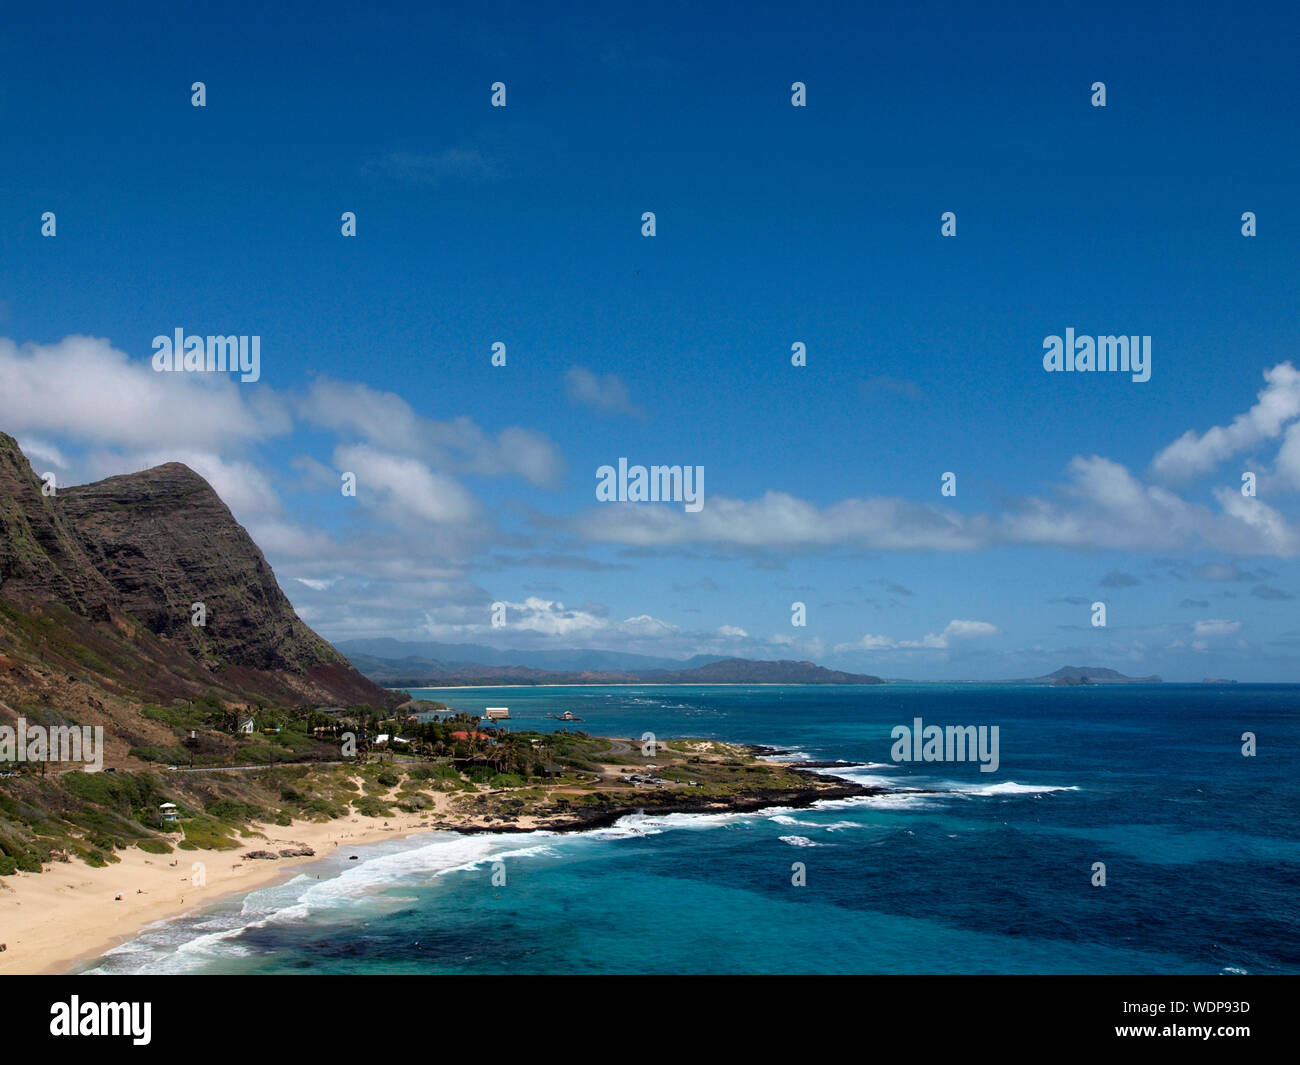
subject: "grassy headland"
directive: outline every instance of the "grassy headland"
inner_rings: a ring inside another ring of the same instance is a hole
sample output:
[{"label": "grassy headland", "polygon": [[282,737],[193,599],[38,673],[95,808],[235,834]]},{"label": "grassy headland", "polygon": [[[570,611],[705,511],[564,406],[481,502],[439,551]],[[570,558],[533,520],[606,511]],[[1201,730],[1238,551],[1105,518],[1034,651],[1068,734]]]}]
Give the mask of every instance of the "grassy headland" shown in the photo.
[{"label": "grassy headland", "polygon": [[[138,848],[154,854],[236,848],[262,826],[328,822],[354,814],[377,819],[428,812],[425,827],[471,831],[573,830],[607,824],[630,812],[702,811],[806,804],[820,799],[870,793],[858,785],[761,760],[747,747],[706,740],[672,740],[644,749],[639,742],[566,731],[547,733],[483,728],[475,716],[454,714],[440,704],[413,704],[394,717],[361,711],[332,714],[287,709],[255,712],[253,733],[237,732],[246,715],[225,710],[219,703],[198,701],[171,707],[145,706],[143,715],[174,730],[174,742],[132,747],[130,758],[109,772],[87,773],[78,768],[24,764],[0,781],[0,877],[75,859],[94,866],[116,862],[122,849]],[[418,720],[410,710],[445,711],[430,719]]]}]

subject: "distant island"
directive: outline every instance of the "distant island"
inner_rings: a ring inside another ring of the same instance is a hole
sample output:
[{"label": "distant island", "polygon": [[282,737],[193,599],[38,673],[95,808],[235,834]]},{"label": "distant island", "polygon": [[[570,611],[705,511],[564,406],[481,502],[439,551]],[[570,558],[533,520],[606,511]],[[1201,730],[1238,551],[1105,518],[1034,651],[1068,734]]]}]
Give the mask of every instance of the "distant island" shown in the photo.
[{"label": "distant island", "polygon": [[1015,681],[1010,683],[1045,684],[1052,686],[1073,686],[1162,683],[1161,677],[1157,675],[1142,677],[1130,677],[1110,668],[1066,666],[1044,676],[1025,680]]}]

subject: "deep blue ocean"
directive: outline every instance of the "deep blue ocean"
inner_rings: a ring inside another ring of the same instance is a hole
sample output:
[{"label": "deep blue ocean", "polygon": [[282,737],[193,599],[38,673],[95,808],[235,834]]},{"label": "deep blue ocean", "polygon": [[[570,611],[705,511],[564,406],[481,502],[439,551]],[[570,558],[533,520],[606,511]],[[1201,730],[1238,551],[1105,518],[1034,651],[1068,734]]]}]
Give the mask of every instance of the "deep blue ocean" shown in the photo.
[{"label": "deep blue ocean", "polygon": [[[351,849],[303,868],[293,880],[152,928],[86,968],[104,972],[323,973],[1300,973],[1300,685],[1150,685],[1074,688],[1004,685],[889,685],[877,687],[691,687],[519,688],[416,691],[468,712],[507,705],[513,729],[566,727],[545,715],[570,709],[585,720],[577,727],[598,735],[714,738],[784,747],[809,760],[857,762],[844,775],[889,786],[935,788],[936,795],[892,795],[741,815],[632,816],[610,828],[586,833],[463,836],[443,831]],[[998,725],[1001,765],[986,774],[974,763],[894,763],[890,730],[920,717],[926,725]],[[1256,756],[1241,753],[1246,731],[1256,736]],[[1095,862],[1105,863],[1106,884],[1093,886]],[[794,862],[803,864],[806,884],[792,884]]]}]

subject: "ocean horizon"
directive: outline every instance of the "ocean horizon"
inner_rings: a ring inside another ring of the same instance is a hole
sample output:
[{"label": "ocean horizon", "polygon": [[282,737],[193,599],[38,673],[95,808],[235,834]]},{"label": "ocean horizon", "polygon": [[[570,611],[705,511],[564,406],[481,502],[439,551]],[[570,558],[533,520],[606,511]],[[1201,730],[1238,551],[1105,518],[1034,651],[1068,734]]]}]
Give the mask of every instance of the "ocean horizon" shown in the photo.
[{"label": "ocean horizon", "polygon": [[[1300,747],[1300,684],[1151,684],[1052,688],[1019,684],[921,683],[874,686],[654,686],[410,689],[470,713],[507,705],[512,730],[570,728],[604,736],[713,739],[775,747],[826,772],[888,790],[877,795],[742,813],[627,815],[612,826],[576,833],[430,833],[342,849],[276,884],[151,927],[78,970],[93,973],[188,972],[213,973],[1292,973],[1300,971],[1300,787],[1289,770]],[[998,727],[998,770],[984,773],[977,762],[895,762],[891,730],[920,719],[927,725]],[[569,710],[583,720],[569,725],[549,716]],[[1242,754],[1247,731],[1257,736],[1256,754]]]}]

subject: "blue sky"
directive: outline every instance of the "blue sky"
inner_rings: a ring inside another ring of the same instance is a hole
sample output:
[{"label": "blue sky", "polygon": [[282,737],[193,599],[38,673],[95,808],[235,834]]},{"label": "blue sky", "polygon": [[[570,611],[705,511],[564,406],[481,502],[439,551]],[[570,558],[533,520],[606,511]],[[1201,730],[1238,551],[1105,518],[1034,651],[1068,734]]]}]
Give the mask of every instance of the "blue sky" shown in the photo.
[{"label": "blue sky", "polygon": [[[241,9],[15,13],[0,45],[0,428],[17,435],[36,467],[72,484],[179,458],[209,478],[262,546],[301,616],[331,639],[376,635],[529,646],[598,646],[680,656],[699,652],[799,658],[896,677],[1013,677],[1084,663],[1177,679],[1295,680],[1300,674],[1300,381],[1297,376],[1296,14],[1280,7],[1142,13],[1117,4],[1070,12],[919,5],[869,14],[856,5],[757,5],[743,17],[690,4],[639,10],[511,4],[436,12]],[[152,372],[152,338],[174,332],[261,336],[260,381]],[[618,461],[704,466],[706,506],[596,503],[596,469]],[[1065,332],[1152,336],[1152,378],[1044,372],[1043,338]],[[357,498],[340,495],[343,470],[358,474]],[[957,237],[940,237],[942,212],[957,213]],[[357,237],[340,235],[341,212],[357,213]],[[792,82],[806,82],[808,107],[791,107]],[[1241,472],[1257,473],[1257,496],[1240,495]],[[957,473],[957,496],[940,496],[942,472]],[[1092,82],[1106,82],[1107,107],[1091,107]],[[190,106],[192,82],[206,83],[207,107]],[[808,366],[790,366],[793,342],[807,344]],[[490,106],[494,81],[507,84],[507,107]],[[1107,603],[1107,627],[1090,625],[1094,601]],[[807,626],[790,625],[792,602],[807,604]],[[641,236],[642,211],[656,212],[657,235]],[[1241,235],[1242,212],[1256,213],[1258,236]],[[494,341],[507,344],[507,366],[489,364]],[[496,601],[507,603],[506,628],[489,625]],[[57,236],[41,236],[44,211],[56,212]]]}]

